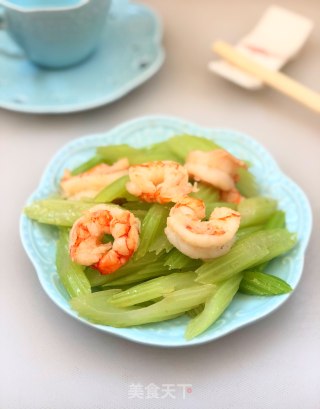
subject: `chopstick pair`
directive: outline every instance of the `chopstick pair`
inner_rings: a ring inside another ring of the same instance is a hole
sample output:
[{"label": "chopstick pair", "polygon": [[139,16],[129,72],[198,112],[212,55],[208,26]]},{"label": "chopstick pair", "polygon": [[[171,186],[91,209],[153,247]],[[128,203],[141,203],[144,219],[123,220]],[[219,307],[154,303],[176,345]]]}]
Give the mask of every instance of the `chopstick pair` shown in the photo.
[{"label": "chopstick pair", "polygon": [[218,41],[213,44],[213,50],[224,59],[209,63],[209,69],[219,75],[247,89],[259,89],[265,84],[270,86],[319,113],[320,109],[320,94],[308,88],[278,71],[291,59],[295,57],[304,45],[312,30],[314,25],[311,20],[296,13],[278,6],[270,6],[252,30],[237,43],[234,47],[222,41]]}]

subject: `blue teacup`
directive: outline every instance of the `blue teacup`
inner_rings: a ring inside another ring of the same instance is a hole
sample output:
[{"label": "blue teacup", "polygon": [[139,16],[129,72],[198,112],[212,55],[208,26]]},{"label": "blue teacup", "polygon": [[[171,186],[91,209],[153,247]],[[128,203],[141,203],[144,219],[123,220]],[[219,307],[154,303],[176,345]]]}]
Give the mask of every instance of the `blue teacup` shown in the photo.
[{"label": "blue teacup", "polygon": [[0,0],[0,5],[5,8],[4,21],[4,27],[30,60],[39,65],[51,68],[62,68],[79,63],[93,53],[99,43],[99,39],[106,22],[108,11],[110,7],[111,0]]}]

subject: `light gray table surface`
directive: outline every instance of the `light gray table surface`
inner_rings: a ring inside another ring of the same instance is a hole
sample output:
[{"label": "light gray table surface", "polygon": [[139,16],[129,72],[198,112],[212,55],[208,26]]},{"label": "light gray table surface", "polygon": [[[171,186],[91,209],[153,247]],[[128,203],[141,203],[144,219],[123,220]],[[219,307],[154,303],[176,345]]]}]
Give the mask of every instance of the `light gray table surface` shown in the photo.
[{"label": "light gray table surface", "polygon": [[[150,80],[117,102],[91,111],[75,114],[51,116],[28,115],[0,110],[1,260],[1,356],[0,407],[4,409],[83,409],[154,408],[315,409],[320,407],[320,303],[319,299],[320,287],[320,184],[320,116],[269,89],[250,93],[209,73],[206,67],[211,58],[210,45],[213,40],[219,38],[234,42],[249,30],[271,2],[267,0],[250,1],[210,0],[144,1],[158,12],[163,22],[166,60],[161,70]],[[25,200],[36,187],[44,168],[54,153],[66,143],[79,136],[107,131],[123,121],[148,114],[166,114],[185,118],[204,126],[233,128],[251,135],[268,149],[285,173],[302,187],[309,198],[313,210],[314,226],[301,282],[292,297],[275,313],[256,323],[209,344],[185,349],[160,349],[136,344],[101,333],[83,325],[65,314],[54,305],[41,288],[34,270],[21,245],[18,229],[19,216]],[[320,92],[320,5],[318,0],[279,0],[279,4],[312,18],[317,25],[299,58],[285,68],[285,73]],[[141,399],[128,397],[137,383],[147,388],[152,383],[163,389],[167,383],[176,387],[176,397]],[[192,384],[192,392],[183,397],[177,384]]]}]

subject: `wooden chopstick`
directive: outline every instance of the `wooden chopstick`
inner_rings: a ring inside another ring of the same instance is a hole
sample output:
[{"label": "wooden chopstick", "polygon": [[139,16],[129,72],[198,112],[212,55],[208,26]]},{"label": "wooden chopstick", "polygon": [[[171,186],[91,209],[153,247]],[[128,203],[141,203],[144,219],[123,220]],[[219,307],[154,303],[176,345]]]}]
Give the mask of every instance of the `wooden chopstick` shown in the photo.
[{"label": "wooden chopstick", "polygon": [[259,79],[268,85],[315,111],[320,113],[320,94],[310,89],[287,76],[277,71],[272,71],[242,54],[233,47],[227,43],[222,41],[218,41],[213,44],[213,51],[219,55],[225,60]]}]

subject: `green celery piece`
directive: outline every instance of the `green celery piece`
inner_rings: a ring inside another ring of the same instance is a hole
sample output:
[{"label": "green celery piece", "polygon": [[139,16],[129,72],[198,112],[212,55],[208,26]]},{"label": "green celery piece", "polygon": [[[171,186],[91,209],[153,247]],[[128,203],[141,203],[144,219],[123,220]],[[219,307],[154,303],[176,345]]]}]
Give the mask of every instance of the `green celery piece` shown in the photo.
[{"label": "green celery piece", "polygon": [[139,210],[148,211],[153,204],[151,203],[139,201],[132,201],[124,203],[122,205],[123,209],[124,208],[131,211]]},{"label": "green celery piece", "polygon": [[204,308],[204,304],[201,304],[188,311],[187,312],[186,314],[191,318],[194,318],[202,312]]},{"label": "green celery piece", "polygon": [[62,283],[64,287],[70,296],[71,297],[75,297],[79,295],[82,295],[91,293],[91,289],[90,284],[84,272],[84,267],[80,265],[75,263],[70,259],[69,252],[69,231],[66,229],[60,229],[59,239],[57,244],[56,263],[57,272]]},{"label": "green celery piece", "polygon": [[119,145],[113,145],[103,146],[97,147],[96,151],[99,156],[103,158],[106,163],[111,164],[122,158],[126,158],[128,159],[130,163],[136,156],[142,152],[143,152],[143,149],[138,149],[133,147],[126,144],[123,144]]},{"label": "green celery piece", "polygon": [[275,200],[264,197],[253,197],[241,201],[238,206],[238,211],[240,212],[241,218],[240,226],[245,227],[264,223],[273,215],[277,208],[277,203]]},{"label": "green celery piece", "polygon": [[240,292],[251,295],[268,296],[284,294],[288,293],[292,291],[292,287],[287,283],[283,280],[273,275],[254,270],[248,270],[250,271],[245,271],[239,288]]},{"label": "green celery piece", "polygon": [[100,286],[111,282],[119,279],[127,275],[133,274],[148,266],[152,266],[154,262],[162,261],[157,259],[158,257],[153,253],[147,253],[146,256],[141,259],[136,261],[131,258],[126,264],[119,269],[112,273],[111,274],[103,275],[97,270],[88,267],[85,271],[88,278],[92,287]]},{"label": "green celery piece", "polygon": [[[39,200],[32,203],[24,209],[25,214],[30,218],[41,223],[65,227],[71,227],[77,219],[81,217],[89,209],[96,205],[97,203],[86,201],[55,199],[42,199],[44,200]],[[146,216],[146,212],[142,210],[131,210],[132,213],[141,220]],[[116,204],[108,203],[109,205],[116,206]]]},{"label": "green celery piece", "polygon": [[189,321],[185,333],[185,338],[189,340],[199,335],[209,328],[222,314],[230,304],[233,298],[238,291],[242,275],[237,275],[218,285],[216,289],[214,289],[211,296],[207,300],[204,307],[203,311],[199,313],[196,317]]},{"label": "green celery piece", "polygon": [[253,225],[255,226],[251,226],[240,228],[239,229],[236,234],[236,239],[239,240],[244,238],[252,234],[253,233],[263,229],[264,227],[264,225]]},{"label": "green celery piece", "polygon": [[198,181],[197,186],[198,191],[196,192],[191,193],[190,196],[198,199],[203,200],[206,206],[210,205],[211,203],[219,201],[220,194],[218,190],[212,186],[209,185]]},{"label": "green celery piece", "polygon": [[264,227],[265,229],[284,228],[285,228],[286,223],[285,222],[286,215],[285,217],[285,212],[281,210],[277,210],[269,219],[266,223]]},{"label": "green celery piece", "polygon": [[141,225],[140,242],[139,246],[134,256],[134,259],[137,260],[145,256],[145,254],[149,251],[152,244],[159,236],[164,235],[164,229],[166,225],[167,218],[169,214],[169,207],[158,204],[153,204],[148,211]]},{"label": "green celery piece", "polygon": [[44,199],[33,202],[23,210],[28,217],[41,223],[60,226],[71,227],[76,220],[83,215],[83,213],[95,204],[81,201],[75,201],[59,199]]},{"label": "green celery piece", "polygon": [[[285,228],[285,214],[282,210],[277,210],[270,218],[264,226],[264,229]],[[264,271],[266,267],[269,263],[269,261],[267,261],[255,267],[256,270],[260,271]]]},{"label": "green celery piece", "polygon": [[180,252],[177,248],[173,248],[168,255],[165,260],[164,265],[168,267],[170,269],[168,270],[181,269],[187,269],[191,271],[192,269],[192,271],[198,268],[202,263],[202,261],[197,259],[193,259]]},{"label": "green celery piece", "polygon": [[237,204],[229,202],[211,202],[213,203],[206,202],[206,217],[208,220],[210,216],[214,209],[218,207],[226,207],[235,210],[237,210]]},{"label": "green celery piece", "polygon": [[166,236],[163,231],[159,236],[155,238],[153,242],[151,243],[149,248],[149,252],[156,252],[154,253],[158,255],[164,251],[165,253],[169,253],[173,246],[168,240]]},{"label": "green celery piece", "polygon": [[169,271],[168,268],[163,265],[163,259],[156,261],[129,274],[124,275],[116,279],[108,281],[104,286],[107,287],[121,286],[144,281],[149,279],[158,277],[160,276],[169,274],[176,271]]},{"label": "green celery piece", "polygon": [[155,299],[176,290],[188,287],[194,284],[194,279],[196,278],[196,274],[192,272],[187,272],[185,273],[174,273],[166,276],[162,276],[145,282],[134,286],[125,291],[119,293],[111,298],[110,301],[113,305],[120,307],[126,307]]},{"label": "green celery piece", "polygon": [[167,144],[171,151],[175,153],[181,160],[185,161],[187,156],[191,151],[195,150],[208,151],[220,148],[220,147],[212,141],[203,137],[196,136],[190,135],[177,135],[167,140]]},{"label": "green celery piece", "polygon": [[274,229],[270,230],[261,230],[246,237],[236,242],[235,244],[227,254],[207,262],[202,265],[196,272],[198,275],[197,282],[206,283],[215,283],[223,281],[242,271],[270,260],[288,251],[293,248],[297,240],[296,235],[291,233],[285,229]]},{"label": "green celery piece", "polygon": [[239,191],[243,196],[248,198],[253,197],[259,196],[259,191],[257,183],[255,178],[253,174],[248,170],[243,168],[239,168],[238,171],[239,180],[236,184],[236,186]]},{"label": "green celery piece", "polygon": [[168,160],[176,162],[181,162],[180,158],[174,153],[167,150],[168,151],[162,150],[164,151],[158,150],[148,149],[138,154],[133,158],[131,159],[130,164],[135,165],[145,163],[147,162],[158,161]]},{"label": "green celery piece", "polygon": [[87,171],[95,166],[105,162],[105,161],[100,155],[96,155],[92,157],[92,158],[85,162],[80,165],[71,171],[72,176],[75,176],[82,173]]},{"label": "green celery piece", "polygon": [[[206,301],[213,289],[213,285],[194,285],[194,286],[175,291],[167,295],[164,299],[149,306],[132,310],[124,310],[111,305],[100,292],[82,296],[72,299],[70,303],[72,308],[81,316],[93,322],[104,325],[108,325],[116,327],[126,327],[167,320],[179,315]],[[101,305],[97,302],[92,302],[95,297],[101,298]]]},{"label": "green celery piece", "polygon": [[95,203],[109,203],[117,199],[123,199],[136,201],[138,199],[127,192],[126,185],[129,180],[129,178],[126,174],[110,184],[100,191],[94,199]]}]

